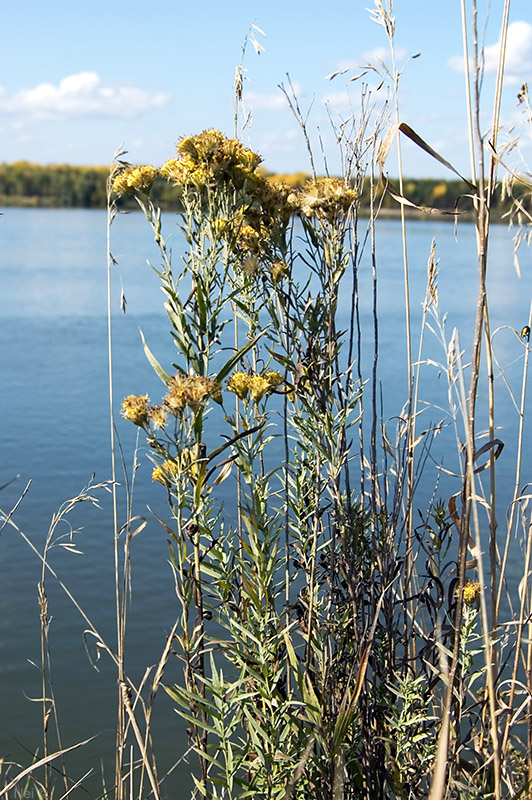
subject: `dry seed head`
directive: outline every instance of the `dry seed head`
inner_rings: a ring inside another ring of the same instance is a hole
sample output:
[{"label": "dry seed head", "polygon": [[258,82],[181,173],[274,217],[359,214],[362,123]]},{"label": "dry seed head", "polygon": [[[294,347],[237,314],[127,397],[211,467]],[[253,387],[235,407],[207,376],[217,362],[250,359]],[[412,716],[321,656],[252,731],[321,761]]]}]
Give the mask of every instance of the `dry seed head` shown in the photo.
[{"label": "dry seed head", "polygon": [[244,274],[250,276],[256,275],[260,268],[259,260],[254,256],[249,256],[241,263],[241,269]]},{"label": "dry seed head", "polygon": [[315,216],[324,217],[331,221],[340,216],[347,213],[358,197],[357,192],[348,187],[343,180],[335,178],[319,178],[308,183],[298,197],[301,213],[308,217]]},{"label": "dry seed head", "polygon": [[205,403],[208,398],[212,398],[216,402],[220,403],[222,399],[221,390],[221,386],[216,380],[200,376],[186,376],[180,373],[178,373],[170,379],[168,386],[170,390],[163,400],[164,406],[171,413],[177,416],[182,412],[185,407],[189,407],[194,411],[198,411]]},{"label": "dry seed head", "polygon": [[159,429],[164,427],[166,423],[167,419],[167,413],[163,405],[154,406],[148,407],[147,411],[148,417],[154,429]]},{"label": "dry seed head", "polygon": [[286,262],[282,261],[277,261],[271,264],[269,268],[272,279],[275,283],[282,277],[284,273],[288,268]]}]

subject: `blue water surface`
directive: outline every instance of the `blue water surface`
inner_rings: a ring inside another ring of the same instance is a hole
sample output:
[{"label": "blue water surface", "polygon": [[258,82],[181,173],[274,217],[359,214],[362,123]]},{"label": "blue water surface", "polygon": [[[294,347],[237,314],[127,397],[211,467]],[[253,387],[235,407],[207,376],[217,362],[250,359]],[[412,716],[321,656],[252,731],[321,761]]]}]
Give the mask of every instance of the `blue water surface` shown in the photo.
[{"label": "blue water surface", "polygon": [[[0,472],[0,505],[7,512],[31,480],[28,491],[12,519],[38,550],[42,546],[52,518],[64,501],[76,496],[89,484],[111,479],[107,319],[107,220],[105,212],[80,210],[5,209],[0,220],[0,377],[1,381]],[[18,531],[8,525],[0,536],[0,705],[2,712],[0,755],[26,765],[40,744],[41,708],[36,699],[42,696],[40,677],[40,633],[37,585],[41,578],[41,562]],[[147,262],[160,263],[150,230],[140,213],[118,216],[111,228],[111,251],[117,263],[110,268],[115,407],[127,393],[147,393],[157,403],[164,388],[144,357],[139,328],[166,369],[176,357],[157,279]],[[50,576],[45,584],[49,603],[53,674],[64,746],[101,732],[98,741],[69,760],[76,778],[92,766],[98,774],[102,752],[106,753],[107,782],[112,782],[116,689],[114,670],[104,655],[95,670],[83,644],[87,623]],[[166,515],[164,489],[152,482],[148,447],[139,439],[133,511],[149,520],[146,529],[132,542],[133,574],[126,670],[139,683],[147,666],[156,663],[177,613],[165,533],[146,507]],[[461,222],[456,235],[451,223],[431,219],[408,224],[409,271],[415,360],[427,277],[427,263],[433,238],[439,263],[439,303],[448,338],[457,327],[466,364],[469,360],[476,303],[477,270],[474,226]],[[101,508],[83,502],[70,516],[74,541],[83,555],[54,549],[49,560],[98,630],[114,648],[115,599],[111,494],[103,489],[93,491]],[[376,252],[379,300],[379,390],[386,418],[399,415],[407,397],[403,270],[400,224],[392,219],[378,222]],[[522,278],[515,275],[511,233],[503,226],[493,226],[490,243],[490,309],[497,356],[518,396],[525,345],[516,333],[529,321],[531,290],[530,252],[522,252]],[[449,417],[445,376],[437,366],[446,356],[436,338],[427,331],[423,358],[432,361],[424,370],[419,399],[430,403],[420,420],[418,430]],[[168,769],[187,747],[186,734],[165,693],[159,697],[154,731],[161,773]],[[507,443],[497,467],[504,496],[511,498],[517,416],[504,381],[496,379],[500,436]],[[369,242],[360,263],[361,316],[364,334],[361,358],[367,376],[373,360],[372,266]],[[441,461],[451,471],[459,465],[452,426],[448,425],[427,464],[427,479],[420,498],[431,497]],[[116,424],[130,481],[136,443],[136,429],[116,415]],[[176,260],[185,245],[173,217],[165,222]],[[167,780],[168,794],[186,785],[187,764],[178,767]],[[444,499],[459,489],[458,480],[444,474],[438,489]],[[347,328],[351,294],[349,286],[341,295],[340,318]],[[519,543],[513,543],[509,575],[519,579]],[[166,681],[178,680],[180,668],[176,659],[170,659]],[[102,777],[97,774],[83,785],[97,797]],[[526,450],[522,484],[530,480],[530,455]],[[487,428],[486,401],[481,397],[479,420]],[[124,491],[120,495],[119,518],[125,520]],[[127,301],[125,316],[120,309],[122,291]],[[96,656],[92,640],[87,640],[90,657]],[[68,536],[69,528],[64,521],[59,529]]]}]

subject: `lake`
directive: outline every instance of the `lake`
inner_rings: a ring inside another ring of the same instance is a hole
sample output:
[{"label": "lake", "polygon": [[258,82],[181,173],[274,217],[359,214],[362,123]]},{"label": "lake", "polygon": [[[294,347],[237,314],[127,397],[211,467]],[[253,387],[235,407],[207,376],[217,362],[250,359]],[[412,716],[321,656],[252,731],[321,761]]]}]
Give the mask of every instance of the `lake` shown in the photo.
[{"label": "lake", "polygon": [[[111,478],[109,434],[106,304],[107,298],[106,213],[98,211],[5,208],[0,218],[1,268],[1,367],[0,486],[19,476],[0,492],[0,508],[9,511],[30,479],[30,487],[13,519],[37,547],[42,546],[52,516],[65,500],[75,496],[93,479],[100,483]],[[0,537],[0,702],[2,710],[0,756],[26,765],[41,744],[40,673],[40,635],[37,587],[41,572],[38,558],[12,527],[6,527]],[[116,402],[129,393],[147,393],[155,400],[161,396],[161,384],[143,355],[139,327],[161,363],[168,365],[175,357],[157,278],[145,262],[159,263],[148,225],[139,213],[117,217],[112,227],[112,252],[119,265],[112,270],[113,342]],[[97,774],[85,784],[95,798],[101,785],[100,759],[105,758],[107,783],[112,781],[116,685],[113,671],[104,656],[95,671],[85,650],[83,633],[87,626],[53,579],[48,578],[47,591],[52,621],[50,629],[54,683],[64,746],[101,732],[100,738],[68,761],[76,778],[93,766]],[[175,598],[164,530],[145,511],[148,505],[163,517],[166,513],[164,490],[151,482],[151,466],[144,441],[140,440],[133,513],[147,515],[148,527],[133,541],[133,587],[129,617],[126,670],[138,683],[148,665],[155,663],[175,618]],[[468,362],[476,301],[477,270],[474,226],[460,222],[456,236],[452,224],[431,218],[407,223],[414,343],[418,334],[431,240],[436,239],[440,278],[440,308],[447,313],[447,335],[457,326]],[[57,548],[50,561],[103,636],[113,643],[114,616],[113,543],[110,494],[99,490],[100,509],[83,504],[71,516],[72,527],[84,529],[73,537],[83,554],[67,553]],[[380,375],[385,416],[399,415],[406,398],[403,274],[400,223],[385,219],[376,226],[381,350]],[[518,279],[513,266],[512,232],[500,224],[491,230],[489,291],[492,330],[503,327],[496,337],[496,354],[516,392],[525,347],[515,333],[528,323],[532,275],[529,250],[521,253],[523,278]],[[187,745],[183,727],[163,691],[156,701],[155,743],[161,773],[170,768]],[[497,378],[498,425],[506,447],[497,465],[502,497],[510,499],[517,416],[503,381]],[[446,408],[447,385],[435,367],[426,367],[421,398]],[[371,325],[371,270],[368,252],[360,264],[363,325]],[[135,429],[117,415],[117,425],[129,472],[133,461]],[[168,796],[187,785],[187,765],[179,765],[166,782]],[[457,466],[451,435],[434,446],[448,467]],[[440,362],[444,356],[434,338],[427,334],[425,356]],[[166,233],[173,231],[175,258],[183,241],[172,217],[166,217]],[[508,576],[518,578],[520,554],[519,544],[514,542]],[[445,498],[458,489],[451,479],[443,478],[438,492]],[[168,684],[178,679],[179,664],[174,658],[165,677]],[[430,462],[425,495],[431,494],[437,468]],[[530,453],[526,451],[522,484],[530,480]],[[433,407],[426,414],[431,423],[444,416]],[[481,401],[479,429],[486,426],[485,403]],[[127,314],[119,312],[122,288],[127,300]],[[371,360],[370,344],[362,351],[366,369]],[[339,314],[348,313],[348,292]]]}]

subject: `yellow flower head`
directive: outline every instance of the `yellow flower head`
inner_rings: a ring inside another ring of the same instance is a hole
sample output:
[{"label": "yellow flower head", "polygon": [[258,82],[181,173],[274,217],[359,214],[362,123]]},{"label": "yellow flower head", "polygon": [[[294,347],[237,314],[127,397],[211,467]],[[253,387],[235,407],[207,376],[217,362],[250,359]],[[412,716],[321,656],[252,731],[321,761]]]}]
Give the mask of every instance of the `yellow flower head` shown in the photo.
[{"label": "yellow flower head", "polygon": [[261,237],[258,231],[250,225],[245,224],[241,226],[238,232],[237,241],[237,245],[243,249],[253,252],[257,252],[260,248],[260,241]]},{"label": "yellow flower head", "polygon": [[235,393],[241,400],[245,399],[249,391],[250,385],[250,378],[251,376],[246,373],[240,372],[235,372],[229,379],[227,385],[228,390]]},{"label": "yellow flower head", "polygon": [[147,422],[148,416],[148,395],[129,395],[122,401],[121,413],[124,418],[130,420],[135,424],[141,426]]},{"label": "yellow flower head", "polygon": [[154,182],[160,171],[152,166],[145,166],[129,167],[120,172],[113,182],[113,191],[123,194],[133,194],[137,191],[147,194],[150,192]]},{"label": "yellow flower head", "polygon": [[480,596],[481,588],[480,583],[472,581],[468,581],[464,586],[462,595],[464,604],[468,606],[473,606],[478,600]]},{"label": "yellow flower head", "polygon": [[152,480],[161,484],[166,485],[166,479],[165,475],[163,471],[160,467],[155,467],[152,472]]},{"label": "yellow flower head", "polygon": [[254,375],[250,377],[249,384],[250,393],[254,401],[258,402],[262,399],[264,395],[268,393],[271,388],[271,385],[267,378],[259,375]]},{"label": "yellow flower head", "polygon": [[179,473],[179,464],[172,460],[165,460],[160,467],[155,467],[152,472],[152,480],[167,486],[171,484],[172,480],[176,478]]},{"label": "yellow flower head", "polygon": [[282,383],[284,379],[280,373],[276,371],[269,371],[261,375],[252,375],[242,372],[235,372],[230,378],[227,385],[228,390],[234,392],[240,399],[244,400],[247,396],[249,391],[254,402],[259,402],[265,395]]},{"label": "yellow flower head", "polygon": [[180,373],[178,373],[173,377],[171,378],[168,384],[169,390],[168,394],[163,399],[164,406],[169,412],[175,416],[179,416],[185,407],[186,405],[186,399],[185,388],[187,377]]},{"label": "yellow flower head", "polygon": [[196,482],[203,472],[204,473],[206,468],[205,449],[204,445],[200,443],[189,447],[185,447],[181,454],[181,465],[183,470],[187,470],[190,478],[192,482]]},{"label": "yellow flower head", "polygon": [[284,382],[283,376],[277,371],[268,371],[264,373],[264,377],[268,382],[270,388],[275,389]]},{"label": "yellow flower head", "polygon": [[229,224],[227,219],[219,217],[211,221],[212,232],[215,237],[222,236],[227,232],[229,228]]}]

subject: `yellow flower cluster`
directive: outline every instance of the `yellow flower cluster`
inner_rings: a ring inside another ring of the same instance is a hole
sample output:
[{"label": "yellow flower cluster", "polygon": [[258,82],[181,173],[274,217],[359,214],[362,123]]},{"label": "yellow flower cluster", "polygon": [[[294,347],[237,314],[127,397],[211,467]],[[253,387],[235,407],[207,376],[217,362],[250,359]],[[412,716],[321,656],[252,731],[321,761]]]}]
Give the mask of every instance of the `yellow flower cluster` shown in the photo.
[{"label": "yellow flower cluster", "polygon": [[130,395],[125,397],[122,403],[121,412],[122,416],[137,425],[142,426],[148,421],[148,395]]},{"label": "yellow flower cluster", "polygon": [[164,407],[160,405],[156,406],[148,406],[148,395],[129,395],[122,401],[121,413],[124,418],[130,420],[135,424],[141,426],[151,423],[154,429],[163,428],[167,420],[167,413]]},{"label": "yellow flower cluster", "polygon": [[289,220],[298,209],[298,199],[293,187],[286,183],[276,181],[270,178],[265,178],[261,183],[258,192],[262,214],[270,221],[277,221],[284,225],[288,224]]},{"label": "yellow flower cluster", "polygon": [[213,379],[200,376],[189,376],[178,373],[171,378],[168,384],[169,391],[163,400],[164,407],[173,415],[178,416],[187,407],[194,411],[198,411],[205,403],[209,397],[217,402],[221,402],[221,387],[219,383]]},{"label": "yellow flower cluster", "polygon": [[261,375],[238,372],[233,373],[228,382],[227,386],[228,390],[234,392],[240,399],[244,400],[249,393],[254,401],[259,402],[266,395],[283,383],[283,377],[278,371],[268,371]]},{"label": "yellow flower cluster", "polygon": [[480,596],[481,588],[480,583],[472,581],[467,581],[464,586],[462,595],[464,604],[468,606],[473,606],[478,600]]},{"label": "yellow flower cluster", "polygon": [[261,162],[261,157],[242,145],[238,140],[226,138],[222,133],[216,130],[207,130],[195,136],[184,137],[177,144],[177,158],[168,160],[161,169],[161,173],[178,186],[183,187],[191,186],[199,189],[222,182],[229,182],[238,189],[242,188]]},{"label": "yellow flower cluster", "polygon": [[113,191],[122,194],[134,194],[136,190],[148,195],[159,172],[155,167],[146,165],[126,168],[120,172],[113,182]]},{"label": "yellow flower cluster", "polygon": [[170,460],[165,460],[160,467],[158,466],[153,469],[152,474],[152,480],[168,486],[171,482],[179,473],[179,465],[176,461]]},{"label": "yellow flower cluster", "polygon": [[342,179],[332,178],[319,178],[308,182],[302,190],[291,194],[290,199],[291,204],[298,207],[299,211],[306,217],[318,216],[332,222],[340,216],[347,214],[353,204],[357,199],[358,195],[353,189],[349,188]]}]

